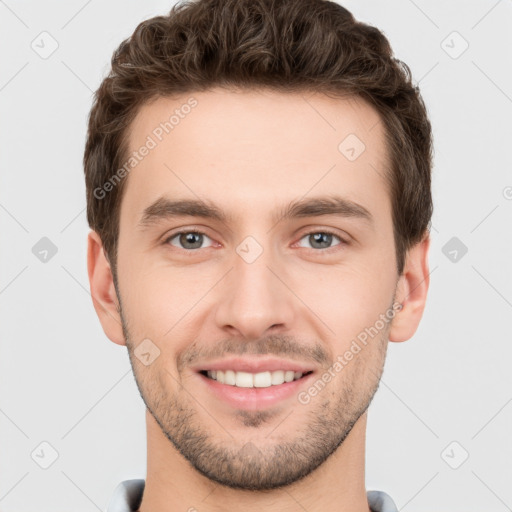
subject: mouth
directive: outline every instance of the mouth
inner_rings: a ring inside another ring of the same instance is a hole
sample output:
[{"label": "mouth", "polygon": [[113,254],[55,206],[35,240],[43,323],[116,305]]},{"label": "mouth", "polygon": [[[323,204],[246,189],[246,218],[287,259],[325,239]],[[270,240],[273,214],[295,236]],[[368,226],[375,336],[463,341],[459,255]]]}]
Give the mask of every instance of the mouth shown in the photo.
[{"label": "mouth", "polygon": [[286,370],[267,371],[255,373],[241,371],[237,371],[229,370],[204,370],[198,371],[201,375],[218,383],[240,388],[269,388],[296,381],[303,379],[314,372],[313,371],[299,372],[298,371]]},{"label": "mouth", "polygon": [[316,368],[309,363],[290,359],[283,359],[269,356],[255,357],[232,357],[201,362],[191,368],[199,378],[198,384],[207,397],[213,399],[212,404],[216,403],[221,404],[221,409],[227,404],[231,409],[252,411],[279,406],[287,406],[294,407],[293,399],[314,380],[317,374]]}]

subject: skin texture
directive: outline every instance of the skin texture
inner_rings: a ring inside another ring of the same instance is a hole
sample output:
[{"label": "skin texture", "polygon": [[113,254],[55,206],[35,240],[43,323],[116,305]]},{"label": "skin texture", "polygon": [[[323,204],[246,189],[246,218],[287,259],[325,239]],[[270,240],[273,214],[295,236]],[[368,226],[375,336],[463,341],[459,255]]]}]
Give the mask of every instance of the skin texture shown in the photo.
[{"label": "skin texture", "polygon": [[[204,511],[244,510],[368,512],[364,470],[367,409],[378,386],[389,341],[402,342],[413,336],[423,315],[428,287],[428,236],[408,252],[403,275],[397,275],[389,191],[383,177],[387,161],[383,127],[376,110],[359,98],[334,99],[323,95],[213,89],[172,99],[163,97],[143,107],[132,125],[129,141],[133,150],[144,144],[149,134],[192,96],[198,104],[130,173],[121,205],[116,291],[110,266],[96,232],[89,233],[88,268],[93,303],[108,339],[127,347],[139,390],[147,407],[148,467],[141,511],[193,510]],[[354,339],[397,303],[404,305],[368,342],[307,405],[292,396],[270,407],[240,410],[215,397],[194,369],[226,354],[256,359],[262,353],[307,364],[319,379],[349,349]],[[292,200],[328,196],[334,193],[364,206],[373,215],[373,225],[360,218],[328,215],[280,219],[279,212]],[[200,217],[166,218],[146,226],[139,225],[144,209],[160,198],[210,200],[232,217],[226,222]],[[352,162],[337,147],[351,133],[365,144],[365,150]],[[250,235],[263,250],[251,264],[241,257],[236,248]],[[142,363],[133,351],[147,338],[160,353],[149,366]],[[178,228],[203,232],[199,239],[174,236]],[[335,234],[321,246],[316,235],[327,230]]]}]

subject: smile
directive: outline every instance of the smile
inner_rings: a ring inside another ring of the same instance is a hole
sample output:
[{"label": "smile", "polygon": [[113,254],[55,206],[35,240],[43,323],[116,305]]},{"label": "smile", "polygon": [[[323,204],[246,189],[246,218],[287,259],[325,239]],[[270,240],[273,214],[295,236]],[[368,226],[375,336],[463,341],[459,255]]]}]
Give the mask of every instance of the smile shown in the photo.
[{"label": "smile", "polygon": [[238,387],[249,388],[263,388],[280,385],[286,382],[291,382],[300,379],[311,372],[306,373],[280,370],[255,373],[241,371],[227,370],[205,370],[200,373],[220,383]]}]

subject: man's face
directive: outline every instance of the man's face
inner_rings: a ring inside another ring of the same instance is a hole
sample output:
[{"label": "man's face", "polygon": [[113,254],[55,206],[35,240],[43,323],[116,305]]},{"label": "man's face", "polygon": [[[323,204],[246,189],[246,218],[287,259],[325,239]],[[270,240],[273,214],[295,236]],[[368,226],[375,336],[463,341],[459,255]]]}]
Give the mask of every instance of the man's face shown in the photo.
[{"label": "man's face", "polygon": [[[129,141],[132,152],[152,139],[157,143],[130,173],[121,206],[117,270],[117,278],[124,332],[137,383],[146,405],[167,438],[201,474],[233,488],[268,489],[292,483],[313,471],[335,451],[367,408],[377,388],[385,358],[390,324],[382,325],[383,314],[392,310],[397,279],[391,205],[384,174],[387,161],[383,128],[376,111],[360,100],[261,92],[230,92],[215,90],[174,99],[159,99],[141,110],[133,124]],[[237,368],[260,374],[257,385],[283,380],[279,370],[295,369],[307,374],[295,381],[263,387],[244,387],[254,376],[229,373],[241,386],[222,383],[204,375],[207,370],[233,370]],[[357,204],[360,210],[323,214],[311,207],[300,216],[283,216],[290,203],[329,199],[335,196]],[[165,201],[205,201],[225,215],[225,219],[188,215],[162,215],[171,211]],[[167,133],[155,129],[192,96],[198,103]]]}]

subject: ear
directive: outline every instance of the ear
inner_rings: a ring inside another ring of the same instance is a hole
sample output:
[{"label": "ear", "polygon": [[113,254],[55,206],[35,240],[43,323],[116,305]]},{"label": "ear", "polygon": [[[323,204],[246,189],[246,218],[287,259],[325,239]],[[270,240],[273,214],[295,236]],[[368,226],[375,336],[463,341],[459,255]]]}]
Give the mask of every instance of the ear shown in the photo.
[{"label": "ear", "polygon": [[88,238],[88,274],[92,299],[95,310],[98,316],[106,336],[113,342],[120,345],[126,345],[126,341],[123,333],[118,300],[113,280],[113,277],[110,265],[106,257],[100,237],[95,231],[90,231]]},{"label": "ear", "polygon": [[422,317],[425,306],[429,283],[428,253],[430,245],[430,237],[428,232],[423,240],[410,249],[407,254],[404,270],[397,284],[396,301],[402,304],[402,309],[396,313],[392,321],[389,337],[389,341],[398,342],[402,342],[411,338],[416,331]]}]

